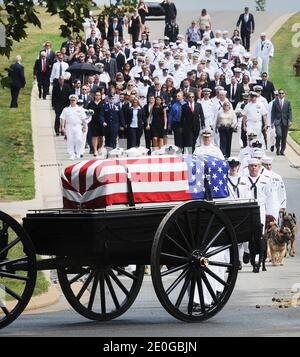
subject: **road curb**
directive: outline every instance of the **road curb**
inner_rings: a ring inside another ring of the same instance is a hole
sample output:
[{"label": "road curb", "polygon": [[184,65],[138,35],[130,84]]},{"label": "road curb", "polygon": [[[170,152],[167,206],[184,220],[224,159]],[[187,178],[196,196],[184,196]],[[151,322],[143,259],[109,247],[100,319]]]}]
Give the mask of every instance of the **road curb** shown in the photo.
[{"label": "road curb", "polygon": [[298,156],[300,156],[300,145],[295,142],[293,138],[289,135],[288,136],[287,142],[290,147],[295,151]]}]

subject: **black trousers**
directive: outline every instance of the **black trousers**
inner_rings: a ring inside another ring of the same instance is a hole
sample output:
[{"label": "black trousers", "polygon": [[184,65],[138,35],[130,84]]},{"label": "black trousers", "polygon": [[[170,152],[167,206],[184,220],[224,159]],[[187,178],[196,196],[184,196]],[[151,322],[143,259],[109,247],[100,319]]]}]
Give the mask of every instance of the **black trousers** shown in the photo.
[{"label": "black trousers", "polygon": [[138,128],[128,128],[128,133],[127,131],[128,137],[127,145],[128,149],[135,147],[139,147],[140,146],[141,130]]},{"label": "black trousers", "polygon": [[276,149],[281,152],[279,153],[284,153],[286,149],[287,138],[288,132],[288,126],[286,125],[280,124],[275,126],[276,134]]},{"label": "black trousers", "polygon": [[243,143],[243,148],[247,147],[247,132],[242,126],[241,131],[241,139]]},{"label": "black trousers", "polygon": [[151,147],[152,143],[151,142],[151,130],[146,130],[146,128],[144,128],[145,144],[146,148],[149,150],[149,154],[151,154]]},{"label": "black trousers", "polygon": [[[183,128],[183,136],[182,134],[183,140],[183,148],[191,148],[192,150],[192,154],[195,150],[196,142],[199,135],[199,129],[198,131],[192,130],[194,129]],[[184,153],[188,153],[190,152],[186,152]]]},{"label": "black trousers", "polygon": [[44,100],[45,99],[47,94],[49,93],[50,81],[48,77],[42,77],[38,82],[39,97],[43,96]]},{"label": "black trousers", "polygon": [[242,43],[245,48],[249,53],[250,50],[250,42],[251,32],[250,32],[243,30],[241,32]]},{"label": "black trousers", "polygon": [[174,140],[175,146],[180,147],[178,148],[183,148],[183,130],[180,123],[173,123],[172,125],[172,129],[174,133]]},{"label": "black trousers", "polygon": [[10,108],[17,108],[18,106],[18,101],[19,93],[21,88],[17,87],[11,87],[11,101]]},{"label": "black trousers", "polygon": [[61,107],[56,107],[55,110],[55,120],[54,129],[56,133],[58,133],[60,128],[60,116],[63,110],[63,108]]},{"label": "black trousers", "polygon": [[223,154],[226,158],[229,158],[231,155],[231,148],[233,129],[230,127],[226,127],[224,126],[219,128],[220,140],[220,148]]}]

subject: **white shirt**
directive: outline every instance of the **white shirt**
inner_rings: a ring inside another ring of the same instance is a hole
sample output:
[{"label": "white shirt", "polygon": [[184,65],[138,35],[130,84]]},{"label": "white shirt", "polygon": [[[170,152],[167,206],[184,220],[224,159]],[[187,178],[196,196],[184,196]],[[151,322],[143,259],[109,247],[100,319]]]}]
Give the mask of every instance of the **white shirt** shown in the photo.
[{"label": "white shirt", "polygon": [[246,178],[238,174],[237,176],[233,176],[229,175],[228,178],[228,185],[229,195],[230,199],[236,200],[237,199],[250,199],[251,197],[251,193],[250,193]]},{"label": "white shirt", "polygon": [[133,114],[132,121],[130,127],[133,128],[138,128],[138,108],[134,109],[133,110]]},{"label": "white shirt", "polygon": [[256,44],[256,45],[254,53],[254,57],[264,58],[273,57],[274,55],[274,47],[271,41],[269,40],[261,41],[263,40],[258,40]]},{"label": "white shirt", "polygon": [[209,155],[222,160],[225,160],[223,155],[219,147],[218,147],[213,144],[209,144],[211,145],[203,145],[199,147],[196,148],[194,152],[194,155],[201,156],[205,155]]},{"label": "white shirt", "polygon": [[74,130],[80,129],[81,130],[83,122],[86,118],[86,114],[83,108],[78,106],[74,107],[69,106],[69,107],[64,108],[64,109],[60,116],[61,120],[65,121],[66,125],[66,128],[67,132],[71,132],[69,131]]},{"label": "white shirt", "polygon": [[69,66],[68,63],[61,61],[63,62],[59,62],[59,61],[53,64],[52,70],[50,78],[50,82],[53,82],[54,79],[58,79],[60,75],[60,66],[62,66],[62,76],[69,78],[69,74],[66,73],[66,69],[67,70]]},{"label": "white shirt", "polygon": [[205,127],[209,127],[208,126],[212,127],[214,124],[214,105],[212,100],[211,99],[207,100],[202,99],[200,102],[202,106],[205,119]]},{"label": "white shirt", "polygon": [[[266,107],[260,102],[252,103],[252,102],[247,104],[241,114],[247,117],[247,127],[250,128],[250,127],[253,129],[259,127],[259,125],[261,129],[262,123],[262,116],[267,115],[268,113]],[[259,133],[254,132],[257,134]]]}]

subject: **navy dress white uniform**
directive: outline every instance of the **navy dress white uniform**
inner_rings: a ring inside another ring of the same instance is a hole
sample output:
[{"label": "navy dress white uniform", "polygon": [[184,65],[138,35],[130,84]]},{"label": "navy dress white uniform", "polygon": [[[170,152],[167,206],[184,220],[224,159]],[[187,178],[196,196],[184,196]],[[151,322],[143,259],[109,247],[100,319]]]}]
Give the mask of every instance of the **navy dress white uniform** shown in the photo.
[{"label": "navy dress white uniform", "polygon": [[286,211],[287,199],[286,190],[284,182],[281,176],[273,171],[272,168],[273,159],[268,157],[264,157],[262,161],[262,162],[265,167],[262,168],[261,174],[267,176],[271,181],[272,185],[272,189],[274,193],[273,198],[274,211],[272,215],[278,222],[279,216],[279,212],[282,211]]},{"label": "navy dress white uniform", "polygon": [[123,113],[119,106],[119,105],[108,103],[104,104],[100,113],[100,121],[104,128],[105,144],[108,147],[115,149],[117,144],[117,139],[120,128],[124,128],[125,124],[124,123],[124,118]]},{"label": "navy dress white uniform", "polygon": [[[274,192],[271,180],[266,176],[261,174],[259,169],[259,173],[255,176],[247,175],[247,182],[248,188],[251,194],[251,198],[257,200],[258,204],[260,208],[260,213],[261,223],[264,228],[266,219],[266,215],[270,215],[274,216],[274,211],[276,211],[276,207],[274,203]],[[261,160],[253,158],[249,160],[249,165],[256,165],[261,166]]]},{"label": "navy dress white uniform", "polygon": [[[71,160],[74,160],[76,158],[80,158],[81,153],[82,149],[83,135],[83,128],[86,127],[86,121],[85,123],[86,115],[85,111],[82,107],[69,105],[71,106],[65,108],[62,112],[60,117],[62,122],[62,127],[65,131],[67,139],[67,149]],[[71,95],[69,100],[77,100],[77,95]]]},{"label": "navy dress white uniform", "polygon": [[194,155],[201,156],[205,155],[209,155],[217,158],[223,160],[225,160],[223,155],[219,147],[218,147],[212,143],[212,131],[209,127],[209,129],[206,129],[202,130],[200,134],[202,138],[202,142],[201,146],[196,148],[194,152]]}]

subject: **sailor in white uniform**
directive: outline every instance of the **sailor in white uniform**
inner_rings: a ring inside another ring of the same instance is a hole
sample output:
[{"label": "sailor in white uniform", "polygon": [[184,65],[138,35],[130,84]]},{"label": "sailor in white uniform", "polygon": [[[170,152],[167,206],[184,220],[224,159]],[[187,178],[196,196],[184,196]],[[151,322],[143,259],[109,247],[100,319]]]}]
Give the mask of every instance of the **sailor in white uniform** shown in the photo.
[{"label": "sailor in white uniform", "polygon": [[268,112],[265,106],[261,103],[256,101],[259,96],[256,92],[250,92],[250,102],[247,104],[242,112],[244,122],[247,128],[247,130],[252,131],[257,134],[258,138],[261,142],[264,142],[264,138],[262,132],[262,127],[265,131],[268,127],[267,118]]},{"label": "sailor in white uniform", "polygon": [[82,147],[83,137],[82,132],[83,134],[83,129],[86,125],[85,118],[86,120],[86,113],[82,107],[77,106],[77,101],[78,99],[76,95],[70,95],[69,99],[71,104],[63,110],[61,116],[60,115],[61,121],[61,127],[63,132],[67,139],[67,149],[71,160],[74,160],[76,158],[80,158]]},{"label": "sailor in white uniform", "polygon": [[194,152],[194,155],[200,156],[207,155],[211,156],[224,160],[224,157],[220,149],[220,148],[213,144],[212,134],[212,130],[209,128],[207,128],[202,130],[200,134],[202,138],[202,142],[201,146],[196,148]]},{"label": "sailor in white uniform", "polygon": [[238,157],[239,162],[241,162],[242,163],[244,159],[248,159],[248,161],[251,157],[252,149],[252,143],[256,138],[257,140],[257,136],[256,134],[252,132],[248,132],[247,136],[248,140],[248,146],[240,150]]},{"label": "sailor in white uniform", "polygon": [[266,39],[266,35],[265,33],[261,33],[260,40],[257,41],[254,53],[254,57],[259,59],[262,63],[262,72],[266,72],[269,73],[269,64],[270,60],[274,55],[274,48],[273,43],[269,40]]},{"label": "sailor in white uniform", "polygon": [[[249,187],[247,183],[247,178],[241,175],[239,171],[241,163],[238,158],[230,157],[228,160],[229,167],[228,184],[229,198],[232,200],[251,199],[251,194],[249,190]],[[239,270],[243,269],[242,268],[242,259],[245,250],[249,254],[248,242],[239,244]]]},{"label": "sailor in white uniform", "polygon": [[284,212],[286,211],[287,199],[286,191],[284,182],[281,176],[273,171],[273,158],[267,157],[262,158],[262,163],[263,167],[261,173],[269,177],[271,181],[274,194],[274,211],[272,215],[277,219],[278,221],[280,212]]}]

